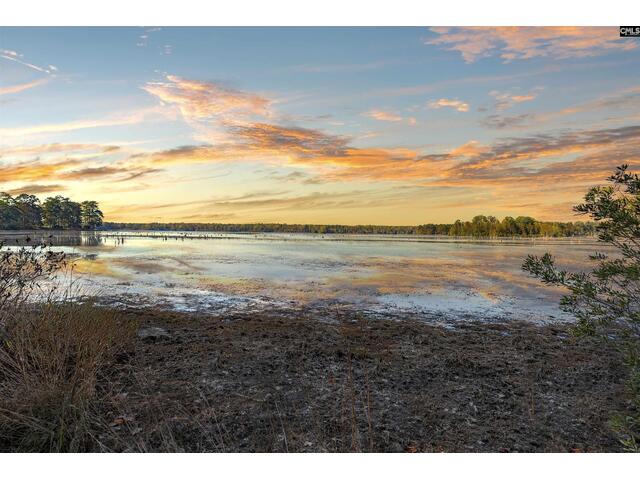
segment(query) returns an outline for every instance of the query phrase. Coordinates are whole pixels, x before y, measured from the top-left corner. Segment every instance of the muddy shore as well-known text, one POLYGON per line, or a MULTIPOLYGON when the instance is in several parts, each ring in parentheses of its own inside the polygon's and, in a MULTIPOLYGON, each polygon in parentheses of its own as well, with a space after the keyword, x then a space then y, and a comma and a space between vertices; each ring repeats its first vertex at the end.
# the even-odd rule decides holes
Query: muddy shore
POLYGON ((621 446, 607 424, 613 412, 627 409, 622 358, 611 344, 602 340, 573 338, 566 325, 540 326, 522 322, 494 323, 467 322, 453 326, 436 325, 418 318, 398 320, 363 318, 353 311, 329 308, 315 311, 272 309, 259 313, 191 314, 152 309, 127 309, 121 314, 140 322, 138 337, 130 352, 122 356, 101 384, 101 395, 111 400, 101 403, 101 416, 107 420, 109 431, 98 436, 102 450, 120 451, 327 452, 512 452, 621 451, 621 446))

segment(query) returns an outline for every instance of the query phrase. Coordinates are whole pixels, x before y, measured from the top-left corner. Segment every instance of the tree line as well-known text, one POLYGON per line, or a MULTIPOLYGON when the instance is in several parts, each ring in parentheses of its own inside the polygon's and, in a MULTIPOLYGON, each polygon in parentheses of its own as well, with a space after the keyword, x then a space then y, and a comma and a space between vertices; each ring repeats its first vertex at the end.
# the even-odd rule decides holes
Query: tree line
POLYGON ((553 222, 539 221, 529 216, 506 217, 500 221, 494 216, 477 215, 470 221, 457 220, 453 223, 427 224, 412 226, 352 225, 293 224, 271 223, 252 223, 248 224, 232 223, 129 223, 105 222, 104 228, 110 230, 188 231, 199 231, 237 233, 304 233, 327 234, 385 234, 408 235, 433 235, 479 237, 556 237, 587 236, 595 234, 595 222, 553 222))
POLYGON ((21 194, 14 197, 6 193, 0 193, 0 229, 5 230, 30 229, 85 229, 130 230, 173 231, 201 231, 239 233, 304 233, 327 234, 384 234, 407 235, 435 235, 469 237, 563 237, 596 235, 595 222, 558 222, 540 221, 530 216, 506 217, 500 220, 493 216, 478 215, 469 221, 457 220, 453 223, 425 224, 413 226, 294 224, 272 223, 251 223, 247 224, 233 223, 133 223, 103 222, 103 214, 96 201, 75 202, 63 196, 48 197, 42 203, 35 195, 21 194))
POLYGON ((35 195, 21 194, 14 197, 6 193, 0 193, 0 229, 5 230, 42 229, 95 229, 103 225, 103 214, 96 201, 90 201, 76 202, 62 196, 48 197, 42 203, 35 195))
POLYGON ((594 235, 596 231, 596 222, 558 222, 540 221, 528 216, 519 216, 515 218, 508 216, 500 220, 493 216, 476 215, 471 221, 464 221, 456 220, 453 224, 448 226, 448 235, 455 236, 494 237, 509 237, 513 236, 532 237, 542 236, 547 237, 561 237, 594 235))

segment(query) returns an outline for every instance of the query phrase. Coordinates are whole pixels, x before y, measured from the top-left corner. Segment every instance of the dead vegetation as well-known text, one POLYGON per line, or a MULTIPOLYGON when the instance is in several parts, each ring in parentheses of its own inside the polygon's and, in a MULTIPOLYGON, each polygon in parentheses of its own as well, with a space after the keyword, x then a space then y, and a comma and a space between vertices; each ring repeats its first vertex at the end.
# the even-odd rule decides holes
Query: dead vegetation
POLYGON ((31 248, 2 252, 1 264, 0 307, 0 449, 14 451, 35 451, 58 452, 94 450, 100 444, 94 434, 101 426, 102 420, 95 413, 96 404, 103 399, 100 392, 110 367, 121 353, 130 346, 135 334, 135 323, 118 317, 117 313, 96 307, 90 302, 78 303, 59 290, 53 275, 67 267, 64 258, 41 246, 31 248))

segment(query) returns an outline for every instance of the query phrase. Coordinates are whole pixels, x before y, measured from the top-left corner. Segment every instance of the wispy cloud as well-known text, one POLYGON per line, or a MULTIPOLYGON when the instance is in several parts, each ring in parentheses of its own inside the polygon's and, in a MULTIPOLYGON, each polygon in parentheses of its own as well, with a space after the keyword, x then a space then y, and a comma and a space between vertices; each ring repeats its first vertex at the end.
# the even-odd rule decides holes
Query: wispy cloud
POLYGON ((634 125, 611 129, 567 131, 555 134, 545 134, 500 140, 466 156, 452 166, 442 177, 448 180, 471 185, 477 182, 490 184, 494 182, 510 183, 517 186, 519 181, 525 182, 529 187, 537 180, 553 181, 548 185, 563 185, 562 189, 576 182, 592 182, 600 180, 617 165, 624 162, 637 163, 640 152, 640 126, 634 125), (565 158, 570 155, 575 156, 571 161, 565 158))
POLYGON ((40 156, 41 155, 61 153, 93 152, 98 153, 110 153, 119 150, 121 147, 117 145, 99 144, 80 144, 50 143, 47 144, 20 146, 0 147, 0 157, 40 156))
POLYGON ((38 86, 44 84, 49 80, 46 78, 41 79, 30 82, 14 85, 4 87, 0 87, 0 96, 3 95, 13 94, 21 92, 38 86))
POLYGON ((536 114, 525 113, 524 114, 510 115, 503 115, 495 114, 489 115, 482 119, 480 122, 483 126, 494 129, 503 129, 518 128, 528 126, 534 121, 536 120, 536 114))
POLYGON ((56 177, 58 173, 68 168, 78 166, 79 160, 75 159, 64 159, 64 160, 44 162, 39 160, 34 160, 25 162, 6 164, 0 164, 0 182, 27 181, 50 180, 56 177))
POLYGON ((26 182, 88 180, 108 179, 113 182, 123 182, 160 172, 159 168, 139 164, 127 160, 121 146, 98 144, 69 144, 55 143, 42 145, 10 146, 0 148, 0 182, 26 182), (25 157, 33 157, 25 161, 25 157))
POLYGON ((215 119, 219 121, 251 115, 268 115, 270 101, 261 96, 244 92, 212 82, 189 80, 173 75, 168 75, 164 82, 149 82, 142 88, 165 103, 177 106, 185 119, 190 120, 200 120, 215 119))
POLYGON ((506 62, 537 57, 550 57, 558 59, 595 56, 614 51, 628 51, 638 47, 637 39, 619 38, 618 27, 435 27, 431 29, 438 37, 427 40, 427 44, 444 46, 449 50, 458 51, 466 62, 471 63, 481 58, 497 55, 506 62))
POLYGON ((49 74, 55 73, 59 69, 53 65, 49 65, 42 67, 28 62, 24 60, 24 56, 16 51, 10 50, 0 49, 0 58, 2 58, 15 62, 33 70, 44 73, 49 74))
POLYGON ((236 125, 231 127, 232 135, 237 136, 241 142, 241 146, 254 150, 260 150, 268 152, 276 152, 281 151, 295 154, 300 157, 307 158, 318 156, 339 156, 344 154, 349 140, 343 136, 330 135, 317 130, 294 127, 286 127, 264 123, 255 123, 247 125, 236 125))
POLYGON ((221 197, 192 201, 155 203, 120 206, 114 208, 109 212, 117 216, 129 214, 133 211, 140 212, 148 218, 153 217, 155 213, 159 214, 164 218, 172 218, 181 219, 190 218, 205 221, 210 217, 219 220, 234 217, 238 215, 251 216, 253 221, 262 221, 265 215, 272 212, 298 211, 339 210, 347 208, 361 208, 392 205, 404 200, 406 196, 393 191, 377 191, 375 196, 371 196, 371 191, 365 190, 355 190, 353 191, 317 191, 300 194, 292 194, 288 192, 274 191, 251 192, 242 195, 221 197), (187 216, 186 212, 193 212, 194 208, 206 212, 215 211, 215 214, 201 213, 187 216))
MULTIPOLYGON (((352 138, 319 130, 272 123, 255 118, 271 118, 261 114, 269 103, 266 98, 255 110, 251 94, 234 90, 230 97, 240 99, 225 104, 228 93, 203 82, 197 82, 194 97, 182 93, 171 101, 181 105, 186 116, 206 125, 216 125, 223 133, 223 140, 134 155, 128 160, 140 168, 167 168, 172 165, 250 162, 295 168, 296 172, 278 180, 303 184, 314 184, 351 181, 356 182, 401 182, 408 186, 436 189, 453 188, 476 192, 476 196, 489 191, 489 197, 499 203, 516 194, 524 201, 535 201, 536 197, 527 192, 532 187, 541 192, 560 182, 564 185, 562 195, 574 195, 587 185, 598 181, 620 161, 633 161, 640 152, 640 126, 628 126, 618 128, 571 130, 499 139, 486 145, 472 140, 451 149, 430 152, 415 148, 367 148, 354 146, 352 138), (237 107, 239 116, 233 114, 237 107)), ((291 208, 312 203, 315 199, 307 198, 301 204, 293 197, 280 196, 267 199, 218 200, 214 208, 291 208)), ((511 128, 536 119, 523 114, 509 117, 491 116, 484 121, 493 128, 511 128)), ((538 90, 523 93, 515 91, 496 92, 492 95, 498 103, 506 102, 510 105, 532 101, 538 90)), ((463 100, 442 98, 431 103, 431 108, 451 108, 463 112, 469 111, 469 104, 463 100)), ((624 95, 633 95, 633 91, 625 91, 624 95)), ((272 118, 279 117, 269 112, 272 118)))
POLYGON ((5 191, 10 195, 15 196, 23 194, 27 194, 36 195, 46 193, 56 192, 60 192, 66 190, 65 186, 58 184, 27 184, 21 187, 12 189, 5 191))
MULTIPOLYGON (((543 112, 527 113, 514 115, 492 114, 481 120, 481 124, 490 128, 498 129, 521 128, 547 124, 553 120, 568 116, 573 117, 577 114, 587 112, 594 112, 605 109, 616 109, 619 113, 625 110, 636 111, 640 105, 640 87, 631 87, 607 94, 600 97, 556 110, 543 112)), ((513 105, 514 94, 503 97, 501 93, 497 98, 496 111, 504 110, 508 107, 499 108, 502 101, 507 102, 509 107, 513 105)), ((528 101, 528 97, 536 93, 531 93, 520 97, 520 101, 528 101)))
POLYGON ((150 108, 121 114, 110 115, 103 118, 86 119, 57 123, 42 124, 20 127, 16 127, 0 128, 0 136, 11 137, 24 137, 32 135, 66 132, 85 129, 124 125, 130 125, 142 122, 153 116, 164 116, 167 114, 162 109, 154 108, 150 108))
POLYGON ((377 62, 361 63, 337 64, 312 64, 296 65, 288 68, 289 70, 298 72, 313 73, 344 73, 366 71, 379 69, 389 65, 390 61, 375 61, 377 62))
POLYGON ((144 48, 148 46, 150 37, 152 33, 157 32, 163 29, 160 27, 143 27, 142 33, 138 36, 138 40, 136 46, 144 48))
POLYGON ((221 162, 233 159, 268 159, 284 165, 295 165, 312 168, 315 174, 332 181, 392 180, 437 185, 471 186, 476 185, 517 185, 517 179, 530 186, 537 179, 552 178, 566 186, 574 182, 596 181, 621 161, 633 161, 640 153, 640 126, 635 126, 598 130, 580 130, 500 140, 488 145, 470 142, 444 153, 422 153, 408 149, 358 148, 349 145, 345 139, 310 130, 301 129, 289 130, 261 124, 235 130, 240 142, 232 147, 206 146, 188 146, 152 154, 143 158, 153 164, 204 162, 221 162), (579 160, 566 160, 567 155, 580 155, 579 160), (580 160, 586 164, 579 165, 580 160))
POLYGON ((403 117, 395 113, 387 111, 374 109, 367 112, 364 115, 368 117, 379 121, 394 122, 399 122, 403 120, 403 117))
POLYGON ((154 164, 207 163, 233 161, 243 159, 250 161, 266 161, 280 157, 287 161, 294 162, 298 159, 306 159, 310 161, 315 158, 322 157, 341 156, 345 154, 348 139, 344 137, 329 135, 317 130, 307 129, 296 127, 286 127, 264 123, 242 124, 227 125, 227 131, 232 141, 225 143, 184 146, 150 154, 139 154, 133 158, 147 158, 154 164))
POLYGON ((412 150, 400 148, 387 149, 383 148, 359 148, 349 145, 349 138, 328 134, 320 131, 295 127, 286 127, 263 123, 255 123, 244 125, 236 125, 230 128, 230 137, 234 139, 233 143, 210 145, 191 145, 149 154, 136 155, 135 159, 151 165, 185 164, 192 163, 211 163, 237 161, 263 162, 285 165, 295 165, 313 169, 321 176, 334 179, 343 178, 364 180, 373 178, 406 179, 418 176, 422 178, 428 175, 428 169, 416 169, 417 164, 431 159, 412 150))
POLYGON ((430 102, 428 106, 432 109, 439 109, 445 107, 452 108, 460 112, 469 112, 469 104, 465 102, 461 101, 457 99, 453 99, 441 98, 441 99, 430 102))
POLYGON ((0 182, 48 181, 95 180, 104 178, 114 182, 125 182, 163 171, 158 168, 144 166, 133 163, 120 162, 104 164, 100 164, 94 159, 65 158, 61 160, 45 160, 37 159, 0 165, 0 182))
POLYGON ((92 166, 79 169, 62 172, 57 174, 55 177, 66 180, 87 180, 104 177, 121 176, 113 181, 126 181, 139 178, 151 174, 160 172, 162 169, 152 168, 138 168, 128 165, 105 165, 101 166, 92 166))
POLYGON ((493 91, 489 92, 489 95, 493 97, 495 101, 495 106, 496 110, 505 110, 510 108, 517 104, 533 101, 538 97, 539 88, 526 93, 493 91))

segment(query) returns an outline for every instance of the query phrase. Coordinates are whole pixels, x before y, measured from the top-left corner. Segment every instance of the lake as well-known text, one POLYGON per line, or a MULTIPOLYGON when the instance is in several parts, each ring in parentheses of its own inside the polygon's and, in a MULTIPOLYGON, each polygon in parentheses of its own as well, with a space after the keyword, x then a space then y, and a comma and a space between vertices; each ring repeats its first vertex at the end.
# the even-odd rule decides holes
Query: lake
MULTIPOLYGON (((94 233, 45 235, 57 249, 63 250, 74 260, 73 281, 83 294, 94 295, 110 302, 134 305, 154 305, 185 311, 201 311, 227 309, 260 309, 266 306, 320 308, 354 308, 369 314, 400 315, 422 315, 445 320, 472 319, 516 319, 540 322, 569 320, 557 307, 561 293, 558 289, 544 286, 520 270, 521 264, 528 253, 540 255, 547 251, 556 256, 560 265, 576 270, 587 267, 588 257, 596 248, 595 239, 527 239, 479 240, 438 237, 375 235, 257 234, 181 232, 104 232, 94 233)), ((5 232, 0 234, 10 245, 23 236, 5 232)))

